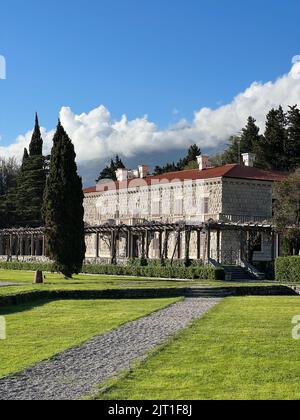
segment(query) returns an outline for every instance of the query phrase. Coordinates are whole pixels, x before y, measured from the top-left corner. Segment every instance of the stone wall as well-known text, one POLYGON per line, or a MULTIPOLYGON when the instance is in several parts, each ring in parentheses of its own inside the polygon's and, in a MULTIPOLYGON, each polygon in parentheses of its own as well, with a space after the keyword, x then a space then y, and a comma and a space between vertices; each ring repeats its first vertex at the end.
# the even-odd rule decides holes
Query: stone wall
POLYGON ((259 217, 270 221, 272 217, 272 183, 264 181, 243 180, 233 179, 223 179, 222 210, 223 214, 244 216, 254 220, 259 217))
MULTIPOLYGON (((146 220, 173 223, 184 220, 200 224, 211 219, 216 221, 223 220, 238 222, 272 220, 272 182, 224 178, 204 180, 166 183, 150 186, 146 185, 118 191, 116 190, 86 194, 84 203, 85 211, 85 222, 89 225, 100 225, 111 221, 115 223, 134 224, 142 223, 146 220)), ((220 242, 220 251, 221 261, 226 261, 231 258, 237 262, 240 257, 240 232, 229 231, 221 233, 220 242)), ((100 238, 98 252, 96 248, 96 235, 91 235, 86 238, 87 250, 87 258, 110 258, 109 238, 100 238)), ((264 236, 262 251, 255 253, 255 261, 270 261, 272 257, 272 243, 270 237, 264 236)), ((155 259, 159 258, 159 235, 153 235, 149 250, 149 258, 155 259)), ((200 234, 200 260, 207 262, 207 235, 200 234)), ((197 235, 193 233, 191 238, 190 255, 191 259, 197 259, 198 255, 197 249, 198 243, 197 235)), ((211 232, 211 246, 212 258, 216 259, 218 254, 217 247, 217 232, 211 232)), ((125 237, 119 242, 118 257, 123 260, 127 255, 125 237)), ((169 238, 168 258, 172 257, 176 241, 176 235, 172 233, 169 238)), ((185 258, 185 238, 182 234, 179 253, 176 253, 176 258, 185 258)), ((141 255, 141 245, 137 239, 136 244, 137 254, 141 255)))

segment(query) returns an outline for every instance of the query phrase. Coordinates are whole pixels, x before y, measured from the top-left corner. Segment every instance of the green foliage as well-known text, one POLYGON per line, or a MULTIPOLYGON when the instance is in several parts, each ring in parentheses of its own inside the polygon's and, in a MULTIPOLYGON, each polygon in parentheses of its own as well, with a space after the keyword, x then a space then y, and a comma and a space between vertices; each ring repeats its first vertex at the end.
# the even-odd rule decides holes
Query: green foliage
POLYGON ((280 282, 296 283, 300 283, 300 258, 299 256, 296 256, 292 257, 281 257, 277 258, 276 263, 275 269, 276 271, 276 280, 280 282))
POLYGON ((246 127, 242 130, 241 135, 233 136, 229 139, 228 147, 222 155, 217 155, 211 159, 216 165, 238 163, 242 163, 241 155, 244 153, 255 153, 257 158, 256 166, 260 168, 268 170, 291 171, 300 166, 300 111, 297 106, 289 107, 289 111, 285 112, 281 106, 277 109, 273 109, 267 114, 265 132, 262 136, 255 120, 253 117, 249 117, 246 127))
POLYGON ((214 268, 209 266, 193 265, 187 268, 183 266, 176 265, 171 267, 170 265, 163 266, 152 264, 147 266, 137 265, 120 266, 112 265, 96 265, 88 264, 83 267, 83 273, 88 274, 96 274, 139 277, 181 279, 202 280, 224 280, 225 277, 224 270, 214 268))
POLYGON ((285 246, 286 254, 293 253, 298 254, 300 250, 300 169, 299 169, 285 180, 275 185, 274 191, 276 200, 274 207, 274 224, 277 228, 277 229, 286 240, 285 246))
MULTIPOLYGON (((181 279, 202 280, 224 280, 225 276, 223 269, 219 269, 209 266, 194 264, 187 268, 180 263, 176 263, 172 266, 167 261, 166 266, 162 267, 158 262, 154 262, 146 266, 144 266, 140 263, 125 265, 101 265, 87 264, 82 267, 81 273, 86 274, 112 275, 121 276, 132 276, 139 277, 181 279)), ((33 263, 19 262, 0 262, 0 269, 10 270, 31 271, 39 271, 52 272, 57 271, 56 264, 46 263, 33 263)))
POLYGON ((11 226, 15 223, 16 219, 16 193, 17 181, 19 174, 20 169, 14 158, 8 159, 0 158, 0 228, 3 228, 11 226))
POLYGON ((240 148, 241 141, 240 137, 236 136, 232 136, 229 140, 228 146, 227 148, 222 155, 217 157, 217 161, 218 161, 220 165, 229 164, 237 164, 241 162, 241 146, 240 148))
POLYGON ((259 162, 265 169, 274 170, 288 170, 290 165, 285 155, 285 146, 287 139, 287 132, 286 128, 287 122, 287 117, 281 106, 277 109, 272 109, 267 115, 265 135, 259 145, 259 162))
POLYGON ((25 227, 38 227, 43 225, 42 217, 42 211, 43 197, 46 180, 46 173, 44 163, 45 163, 43 155, 34 155, 24 159, 22 165, 18 181, 18 186, 16 191, 17 217, 17 225, 25 227))
POLYGON ((125 169, 125 166, 123 162, 119 157, 118 154, 113 160, 112 158, 110 165, 105 167, 101 172, 96 182, 100 182, 102 180, 106 180, 104 179, 116 181, 117 180, 116 175, 116 171, 119 169, 125 169))
POLYGON ((55 267, 57 271, 62 273, 67 277, 72 277, 73 274, 77 274, 81 271, 83 260, 85 256, 85 240, 83 215, 84 217, 83 201, 84 197, 82 189, 82 181, 77 172, 77 166, 75 160, 76 156, 73 144, 59 121, 59 123, 53 141, 53 146, 51 156, 49 176, 47 180, 44 201, 43 211, 46 229, 47 245, 47 254, 50 258, 50 260, 55 262, 55 267))
POLYGON ((285 156, 286 160, 285 164, 285 168, 289 170, 293 170, 300 167, 300 110, 295 106, 292 107, 291 106, 287 115, 288 129, 287 137, 285 147, 285 156))
POLYGON ((46 181, 46 176, 45 159, 42 153, 43 144, 38 119, 36 115, 35 126, 30 145, 29 147, 30 153, 25 148, 24 152, 22 164, 18 179, 15 199, 16 203, 16 224, 25 227, 38 227, 43 224, 42 213, 43 197, 46 181))
POLYGON ((4 196, 8 193, 10 189, 15 188, 17 184, 17 180, 19 172, 20 169, 18 164, 17 163, 15 158, 6 159, 0 157, 0 197, 4 196))
POLYGON ((156 166, 154 170, 154 175, 161 175, 165 173, 167 173, 185 170, 196 169, 198 168, 197 159, 197 157, 201 155, 201 151, 199 147, 195 144, 189 148, 189 149, 186 156, 182 159, 180 159, 176 164, 175 162, 166 164, 165 166, 156 166))
POLYGON ((0 262, 0 269, 2 270, 6 270, 27 271, 36 271, 55 272, 55 268, 54 264, 50 263, 34 263, 14 261, 12 262, 0 262))
POLYGON ((34 130, 29 148, 29 156, 41 156, 43 152, 43 141, 41 135, 39 123, 38 119, 38 115, 36 113, 35 121, 35 125, 34 130))

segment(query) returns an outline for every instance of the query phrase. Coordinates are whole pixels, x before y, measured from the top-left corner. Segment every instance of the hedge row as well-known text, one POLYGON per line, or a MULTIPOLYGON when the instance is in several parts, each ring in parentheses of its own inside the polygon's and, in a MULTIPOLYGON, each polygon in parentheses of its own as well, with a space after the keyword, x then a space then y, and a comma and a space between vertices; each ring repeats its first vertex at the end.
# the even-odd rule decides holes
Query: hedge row
MULTIPOLYGON (((87 274, 112 275, 121 276, 126 276, 145 277, 189 279, 208 280, 224 280, 225 274, 223 269, 217 269, 211 266, 199 265, 193 265, 187 268, 183 266, 168 266, 164 267, 156 265, 142 266, 101 265, 96 265, 88 264, 83 266, 82 273, 87 274)), ((53 264, 49 263, 36 263, 14 262, 0 262, 0 269, 14 270, 35 271, 39 270, 44 271, 53 272, 54 270, 53 264)))
POLYGON ((103 265, 85 265, 83 268, 83 273, 90 274, 97 274, 114 275, 125 276, 167 278, 211 280, 224 280, 225 274, 223 269, 216 269, 213 267, 201 265, 188 267, 174 266, 175 267, 168 266, 164 267, 160 266, 125 266, 103 265))
POLYGON ((22 262, 14 261, 12 262, 0 262, 0 269, 10 270, 31 271, 41 271, 54 272, 54 265, 51 263, 38 263, 22 262))
POLYGON ((299 255, 294 257, 281 257, 277 258, 276 263, 275 269, 276 271, 276 280, 281 282, 296 283, 300 283, 300 259, 299 255))

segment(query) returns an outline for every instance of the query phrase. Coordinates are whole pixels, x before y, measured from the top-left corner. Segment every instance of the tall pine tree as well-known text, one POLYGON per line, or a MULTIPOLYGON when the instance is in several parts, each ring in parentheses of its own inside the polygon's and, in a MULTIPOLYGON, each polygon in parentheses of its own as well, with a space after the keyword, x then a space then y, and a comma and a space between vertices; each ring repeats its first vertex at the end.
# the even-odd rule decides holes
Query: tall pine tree
POLYGON ((256 121, 253 117, 250 116, 247 123, 246 127, 242 130, 241 141, 241 153, 254 153, 257 149, 259 145, 261 138, 260 133, 259 135, 260 130, 258 126, 256 125, 256 121))
POLYGON ((100 182, 102 180, 110 180, 117 181, 116 172, 119 169, 125 169, 125 166, 123 162, 117 154, 115 158, 111 160, 110 166, 107 166, 101 171, 99 176, 96 182, 100 182))
POLYGON ((256 124, 256 120, 250 116, 248 119, 246 127, 242 131, 240 136, 232 136, 229 140, 228 148, 225 151, 221 157, 222 164, 242 163, 242 153, 254 153, 256 154, 262 137, 259 133, 260 129, 256 124))
POLYGON ((300 167, 300 110, 295 106, 289 107, 289 110, 287 114, 288 130, 288 134, 285 146, 285 160, 286 158, 285 166, 287 171, 291 171, 296 169, 300 167))
POLYGON ((51 260, 54 261, 57 271, 63 273, 67 278, 71 278, 73 274, 78 274, 81 270, 85 254, 84 214, 83 201, 84 197, 82 187, 82 181, 77 173, 76 156, 73 144, 59 121, 56 133, 53 140, 53 146, 51 154, 50 169, 45 191, 43 211, 46 229, 47 243, 47 253, 51 260))
POLYGON ((43 146, 43 142, 39 124, 38 117, 36 114, 35 125, 29 148, 29 152, 25 149, 16 192, 17 224, 24 227, 37 227, 42 225, 42 213, 43 197, 46 180, 45 159, 42 152, 43 146))
POLYGON ((258 157, 260 166, 266 169, 283 171, 287 169, 285 153, 287 138, 287 128, 286 130, 287 120, 286 115, 281 106, 277 109, 273 109, 268 113, 267 117, 265 134, 260 143, 258 157))

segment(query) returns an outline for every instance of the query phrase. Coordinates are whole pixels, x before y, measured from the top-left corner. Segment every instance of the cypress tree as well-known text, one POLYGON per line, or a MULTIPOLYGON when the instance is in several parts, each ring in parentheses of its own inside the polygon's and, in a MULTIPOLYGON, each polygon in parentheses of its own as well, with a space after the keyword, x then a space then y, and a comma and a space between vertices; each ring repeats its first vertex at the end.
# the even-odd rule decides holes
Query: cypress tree
POLYGON ((41 156, 43 151, 43 141, 41 135, 39 123, 38 119, 38 115, 36 113, 35 120, 35 125, 34 130, 29 148, 29 153, 31 157, 34 156, 41 156))
POLYGON ((26 227, 26 226, 35 227, 42 225, 42 213, 43 197, 46 180, 45 159, 42 153, 43 143, 38 120, 38 116, 36 114, 35 126, 29 148, 29 154, 26 148, 24 152, 16 194, 17 212, 17 224, 26 227))
POLYGON ((77 173, 76 156, 73 144, 59 121, 56 133, 53 140, 53 146, 51 154, 50 168, 45 190, 43 212, 46 227, 47 245, 47 253, 51 260, 54 261, 57 271, 63 273, 67 278, 71 278, 74 273, 78 274, 81 270, 86 250, 85 246, 84 223, 83 219, 84 215, 83 202, 84 197, 82 187, 82 181, 77 173))

